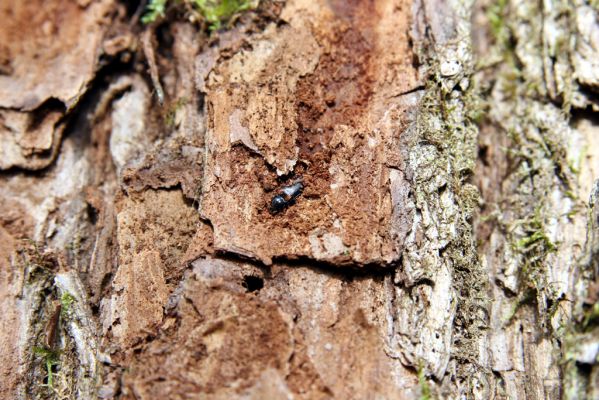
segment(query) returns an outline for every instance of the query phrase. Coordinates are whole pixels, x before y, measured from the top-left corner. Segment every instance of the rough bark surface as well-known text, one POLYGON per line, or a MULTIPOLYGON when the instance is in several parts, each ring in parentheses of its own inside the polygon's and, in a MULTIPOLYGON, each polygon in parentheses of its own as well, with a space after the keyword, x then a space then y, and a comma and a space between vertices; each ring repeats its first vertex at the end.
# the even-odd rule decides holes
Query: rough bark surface
POLYGON ((599 128, 599 12, 596 2, 586 1, 287 0, 262 2, 212 32, 194 20, 189 1, 169 6, 164 18, 145 26, 138 21, 144 5, 113 0, 33 1, 0 0, 0 85, 0 359, 0 398, 204 399, 402 399, 457 398, 494 399, 595 398, 599 397, 599 128), (304 191, 277 214, 270 209, 272 198, 299 181, 304 191))

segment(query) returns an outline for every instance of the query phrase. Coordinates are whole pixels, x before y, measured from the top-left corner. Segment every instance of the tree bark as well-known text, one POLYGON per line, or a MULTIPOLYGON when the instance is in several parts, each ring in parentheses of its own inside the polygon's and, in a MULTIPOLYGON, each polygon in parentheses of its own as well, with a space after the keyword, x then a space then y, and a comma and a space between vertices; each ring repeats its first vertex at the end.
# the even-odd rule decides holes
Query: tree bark
POLYGON ((328 398, 583 399, 599 398, 599 179, 599 10, 595 1, 323 0, 262 0, 256 9, 237 13, 216 32, 207 28, 189 1, 171 2, 163 17, 145 26, 139 20, 145 3, 110 1, 0 1, 0 12, 8 22, 0 28, 0 310, 0 398, 157 399, 328 398))

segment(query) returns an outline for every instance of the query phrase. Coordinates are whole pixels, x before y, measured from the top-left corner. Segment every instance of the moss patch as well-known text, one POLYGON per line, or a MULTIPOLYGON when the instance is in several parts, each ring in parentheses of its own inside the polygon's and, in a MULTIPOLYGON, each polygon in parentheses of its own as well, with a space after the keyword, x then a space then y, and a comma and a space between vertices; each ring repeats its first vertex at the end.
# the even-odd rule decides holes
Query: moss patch
POLYGON ((199 21, 205 23, 210 31, 218 30, 226 23, 233 20, 240 14, 245 11, 256 8, 260 0, 184 0, 180 1, 168 0, 150 0, 146 8, 146 12, 142 18, 142 22, 146 24, 152 23, 165 17, 168 7, 176 8, 180 6, 188 12, 190 19, 199 21))

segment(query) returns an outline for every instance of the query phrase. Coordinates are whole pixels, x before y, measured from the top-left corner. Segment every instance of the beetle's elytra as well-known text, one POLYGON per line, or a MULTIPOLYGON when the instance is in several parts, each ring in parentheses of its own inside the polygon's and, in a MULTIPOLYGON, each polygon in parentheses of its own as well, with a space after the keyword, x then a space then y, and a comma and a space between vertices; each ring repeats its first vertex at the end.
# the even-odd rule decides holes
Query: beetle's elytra
POLYGON ((272 198, 270 206, 270 211, 272 214, 276 214, 282 211, 294 203, 296 199, 300 196, 304 187, 303 182, 299 181, 289 186, 283 187, 279 192, 279 193, 272 198))

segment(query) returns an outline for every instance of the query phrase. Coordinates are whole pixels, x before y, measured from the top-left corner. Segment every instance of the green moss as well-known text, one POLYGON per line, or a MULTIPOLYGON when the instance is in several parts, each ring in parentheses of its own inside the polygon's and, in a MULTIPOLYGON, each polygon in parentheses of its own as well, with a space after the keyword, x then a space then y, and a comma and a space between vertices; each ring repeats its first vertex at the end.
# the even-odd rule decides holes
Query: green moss
MULTIPOLYGON (((503 134, 509 139, 506 152, 509 171, 501 184, 508 194, 499 201, 502 207, 497 223, 507 235, 508 245, 503 249, 506 259, 518 261, 518 288, 512 309, 507 318, 508 323, 522 307, 529 306, 526 312, 535 312, 538 319, 546 329, 543 333, 550 339, 562 340, 569 329, 571 314, 560 310, 571 307, 572 298, 567 298, 551 280, 552 256, 560 245, 551 235, 549 224, 566 224, 564 216, 570 217, 583 210, 575 193, 573 174, 578 174, 585 154, 576 159, 568 156, 567 145, 571 128, 569 111, 575 76, 569 63, 575 26, 572 22, 575 4, 565 2, 552 3, 552 9, 541 9, 541 3, 512 1, 499 1, 489 8, 487 13, 495 39, 496 52, 503 54, 503 62, 485 77, 492 80, 493 101, 488 112, 489 120, 498 130, 497 135, 503 134), (554 198, 566 197, 574 203, 570 209, 556 211, 554 198), (551 75, 547 80, 546 61, 553 65, 551 75), (551 35, 545 35, 544 26, 551 26, 551 35)), ((597 317, 589 308, 589 321, 597 317)))
MULTIPOLYGON (((488 92, 492 100, 485 115, 497 136, 506 135, 496 142, 506 141, 506 174, 500 182, 502 195, 498 202, 498 209, 496 221, 499 233, 506 233, 507 245, 495 251, 498 257, 503 253, 506 261, 518 262, 518 286, 515 300, 507 318, 509 322, 519 310, 526 306, 525 314, 536 313, 537 320, 549 329, 542 332, 543 338, 564 341, 565 359, 569 366, 564 366, 564 375, 583 383, 569 385, 573 393, 565 398, 585 398, 585 390, 589 385, 578 369, 576 353, 581 334, 567 334, 573 313, 568 312, 577 296, 564 295, 561 281, 558 286, 551 281, 555 275, 550 273, 555 252, 560 245, 552 235, 553 224, 566 224, 562 208, 556 212, 555 200, 563 196, 578 203, 570 175, 579 173, 582 159, 567 159, 567 145, 571 128, 569 111, 571 102, 577 88, 571 63, 576 26, 573 19, 578 2, 550 2, 550 7, 544 7, 544 2, 519 2, 515 0, 495 0, 487 9, 488 27, 495 40, 493 63, 487 62, 488 69, 481 72, 481 81, 489 85, 488 92)), ((599 306, 594 305, 586 309, 575 330, 591 336, 599 323, 599 306)), ((476 113, 469 112, 468 117, 475 122, 480 121, 476 113)), ((584 210, 575 204, 568 215, 584 210)), ((470 302, 462 302, 459 307, 467 307, 470 302)), ((582 276, 582 272, 577 269, 576 274, 582 276)), ((506 268, 506 275, 513 270, 506 268)))
POLYGON ((59 365, 59 358, 60 354, 58 351, 49 349, 45 347, 33 347, 33 353, 42 359, 43 365, 45 366, 47 377, 47 386, 52 389, 54 385, 53 380, 53 367, 59 365))
POLYGON ((571 172, 577 175, 579 174, 581 169, 581 165, 583 164, 583 160, 587 157, 588 151, 588 147, 586 144, 585 147, 584 145, 576 158, 570 159, 568 161, 568 166, 571 172))
POLYGON ((150 0, 146 8, 146 12, 142 18, 142 22, 146 24, 152 23, 160 19, 165 17, 166 9, 169 4, 181 4, 186 6, 192 13, 194 18, 206 22, 209 30, 213 31, 221 28, 223 24, 234 19, 238 15, 243 12, 257 7, 259 0, 179 0, 181 1, 172 0, 150 0))
MULTIPOLYGON (((433 280, 436 269, 443 265, 452 270, 453 288, 456 294, 456 311, 453 328, 454 338, 461 345, 452 347, 451 359, 456 360, 456 373, 462 381, 473 382, 475 375, 486 373, 477 367, 479 337, 484 334, 487 328, 486 311, 489 305, 487 290, 488 279, 478 257, 471 220, 479 205, 480 195, 477 188, 470 182, 477 155, 478 121, 482 120, 486 105, 481 101, 479 84, 471 79, 472 66, 469 60, 469 49, 464 47, 448 53, 455 54, 464 69, 457 76, 445 77, 440 74, 441 60, 436 59, 443 49, 418 56, 424 63, 431 66, 425 93, 421 100, 415 126, 415 134, 410 139, 410 166, 414 172, 414 199, 417 209, 422 210, 435 224, 437 238, 409 252, 414 254, 412 258, 426 260, 429 252, 441 256, 433 263, 422 263, 423 274, 430 274, 433 280), (442 252, 434 247, 442 244, 442 252)), ((425 379, 427 365, 421 365, 418 370, 422 399, 431 399, 431 382, 425 379)))
POLYGON ((426 378, 425 371, 421 364, 418 369, 418 378, 420 390, 420 400, 430 400, 432 399, 430 386, 426 378))
POLYGON ((496 42, 503 45, 507 42, 508 34, 508 30, 506 26, 506 11, 508 4, 508 0, 498 0, 492 4, 488 9, 486 14, 489 21, 489 25, 493 36, 496 42))
POLYGON ((516 247, 523 251, 529 251, 534 247, 541 246, 544 254, 556 251, 556 246, 551 241, 545 233, 541 224, 536 231, 535 229, 532 233, 516 242, 516 247))
POLYGON ((72 304, 76 301, 74 297, 69 293, 68 292, 64 292, 61 296, 60 300, 61 306, 61 318, 65 318, 69 313, 71 309, 72 304))
POLYGON ((148 24, 154 22, 159 19, 164 17, 167 3, 167 0, 150 0, 146 8, 146 12, 141 20, 144 24, 148 24))
POLYGON ((210 30, 216 30, 220 28, 223 23, 231 19, 238 14, 244 11, 255 8, 257 5, 257 1, 251 0, 192 0, 195 7, 200 13, 208 24, 210 30))
MULTIPOLYGON (((551 241, 546 232, 543 205, 536 206, 534 214, 516 221, 507 229, 511 232, 510 238, 512 245, 512 249, 520 261, 519 277, 520 281, 520 291, 514 312, 524 304, 530 304, 543 294, 556 308, 559 302, 557 295, 547 282, 545 260, 549 254, 557 251, 557 244, 551 241)), ((543 315, 548 323, 547 326, 551 326, 550 321, 556 309, 552 310, 545 310, 543 315)))

